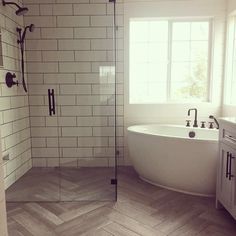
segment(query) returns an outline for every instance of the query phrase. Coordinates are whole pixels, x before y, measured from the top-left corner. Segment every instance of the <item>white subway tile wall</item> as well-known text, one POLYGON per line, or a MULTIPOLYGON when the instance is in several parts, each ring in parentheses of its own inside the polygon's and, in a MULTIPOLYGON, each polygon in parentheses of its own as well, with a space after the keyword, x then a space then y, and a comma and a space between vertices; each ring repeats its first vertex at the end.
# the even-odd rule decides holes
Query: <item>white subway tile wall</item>
MULTIPOLYGON (((9 161, 3 161, 5 188, 7 188, 11 185, 32 167, 31 152, 30 127, 28 95, 24 91, 22 85, 11 87, 13 88, 8 88, 5 83, 5 76, 7 72, 16 73, 16 78, 21 84, 20 53, 17 41, 17 36, 16 27, 23 27, 23 17, 16 16, 14 7, 8 6, 4 7, 0 3, 0 29, 2 38, 3 60, 3 66, 0 66, 0 123, 2 147, 3 156, 9 155, 9 161)), ((23 2, 16 1, 20 4, 23 2)))
MULTIPOLYGON (((106 0, 24 0, 24 4, 30 9, 29 13, 23 17, 26 25, 33 23, 36 27, 35 32, 27 35, 26 48, 28 75, 30 116, 33 166, 40 167, 70 166, 74 167, 87 166, 114 166, 115 126, 115 108, 114 95, 115 91, 114 68, 113 12, 113 4, 106 0), (56 92, 57 113, 55 117, 49 117, 48 112, 48 102, 47 91, 54 88, 56 92)), ((123 32, 123 0, 117 2, 117 34, 119 38, 117 45, 118 49, 117 54, 117 76, 118 80, 117 89, 117 102, 118 106, 116 110, 118 117, 117 140, 119 152, 119 163, 123 164, 123 32)))

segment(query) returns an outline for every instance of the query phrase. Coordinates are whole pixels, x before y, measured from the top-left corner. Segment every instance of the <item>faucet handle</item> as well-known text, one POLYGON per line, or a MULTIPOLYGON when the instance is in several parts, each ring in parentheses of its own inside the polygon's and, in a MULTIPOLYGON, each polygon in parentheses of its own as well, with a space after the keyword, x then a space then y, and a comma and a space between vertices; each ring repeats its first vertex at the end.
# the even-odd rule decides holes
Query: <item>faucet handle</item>
POLYGON ((206 128, 205 123, 206 125, 206 121, 201 121, 201 128, 206 128))
POLYGON ((186 123, 186 127, 190 127, 190 124, 191 120, 186 120, 187 124, 186 123))
POLYGON ((213 124, 215 123, 213 122, 209 122, 209 129, 213 129, 214 128, 213 124))

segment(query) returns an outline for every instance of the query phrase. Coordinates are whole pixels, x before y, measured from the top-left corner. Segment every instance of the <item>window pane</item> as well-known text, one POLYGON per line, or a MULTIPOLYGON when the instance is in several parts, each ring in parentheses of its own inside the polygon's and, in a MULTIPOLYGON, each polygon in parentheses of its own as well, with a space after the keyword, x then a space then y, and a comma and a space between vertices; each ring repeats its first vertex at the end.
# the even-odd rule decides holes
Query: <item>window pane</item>
POLYGON ((190 73, 186 70, 187 66, 182 65, 177 65, 174 67, 179 69, 176 69, 176 73, 180 73, 180 78, 182 78, 182 81, 181 79, 173 80, 171 84, 171 99, 179 100, 186 99, 198 100, 202 101, 206 101, 207 99, 208 84, 207 77, 207 63, 202 61, 198 61, 200 62, 192 63, 190 66, 190 73), (185 73, 186 74, 181 74, 182 73, 180 72, 185 73))
POLYGON ((172 63, 172 67, 171 76, 172 80, 170 80, 174 83, 186 81, 188 81, 188 80, 190 76, 190 63, 186 62, 188 63, 172 63))
POLYGON ((167 83, 167 63, 150 63, 149 65, 148 63, 148 68, 147 73, 148 76, 147 81, 152 83, 156 83, 156 82, 160 83, 163 82, 167 83))
POLYGON ((193 41, 195 42, 191 42, 191 61, 196 61, 201 60, 205 61, 208 60, 208 42, 200 41, 193 41))
POLYGON ((147 81, 148 64, 146 63, 134 63, 136 64, 131 64, 130 67, 130 82, 132 83, 132 87, 135 83, 145 83, 145 81, 147 81))
POLYGON ((150 42, 167 42, 168 40, 168 22, 166 21, 149 21, 149 38, 150 42))
POLYGON ((190 42, 186 41, 188 42, 173 42, 172 45, 172 60, 175 61, 189 61, 190 57, 190 42))
POLYGON ((230 101, 231 99, 231 104, 236 104, 236 91, 235 93, 236 89, 236 61, 234 61, 232 62, 233 66, 232 71, 231 86, 230 88, 231 90, 231 97, 230 101))
POLYGON ((173 26, 172 52, 171 75, 171 100, 188 100, 207 101, 208 95, 208 71, 209 49, 209 22, 193 22, 185 23, 181 22, 175 23, 174 21, 173 26), (190 32, 191 37, 186 36, 190 32), (184 33, 185 30, 188 33, 184 33), (184 36, 181 36, 182 33, 184 36))
POLYGON ((130 41, 135 42, 147 42, 148 40, 148 22, 146 21, 131 21, 130 24, 130 41))
POLYGON ((190 31, 191 23, 185 22, 174 22, 173 25, 173 40, 190 40, 190 31))
POLYGON ((208 85, 209 45, 209 22, 185 22, 159 21, 155 19, 143 19, 136 19, 130 22, 130 76, 129 80, 130 98, 130 103, 153 103, 164 102, 168 100, 182 101, 184 100, 207 101, 208 97, 208 85), (168 31, 172 28, 172 32, 168 31), (170 93, 170 97, 166 96, 170 93))
POLYGON ((149 62, 160 61, 167 61, 168 59, 168 46, 167 42, 165 43, 150 43, 148 46, 148 48, 149 62))
POLYGON ((191 40, 208 40, 209 36, 209 22, 193 22, 191 25, 191 40))
POLYGON ((154 103, 166 101, 167 89, 167 71, 168 49, 168 21, 160 21, 147 19, 145 22, 147 24, 143 24, 144 20, 143 19, 139 21, 136 19, 134 25, 131 20, 130 27, 130 81, 129 85, 130 95, 130 103, 154 103), (140 35, 145 34, 145 37, 140 35), (142 37, 140 39, 135 37, 142 37))
POLYGON ((130 58, 131 62, 146 62, 147 64, 148 60, 148 44, 144 42, 142 43, 135 43, 137 42, 130 44, 130 58))

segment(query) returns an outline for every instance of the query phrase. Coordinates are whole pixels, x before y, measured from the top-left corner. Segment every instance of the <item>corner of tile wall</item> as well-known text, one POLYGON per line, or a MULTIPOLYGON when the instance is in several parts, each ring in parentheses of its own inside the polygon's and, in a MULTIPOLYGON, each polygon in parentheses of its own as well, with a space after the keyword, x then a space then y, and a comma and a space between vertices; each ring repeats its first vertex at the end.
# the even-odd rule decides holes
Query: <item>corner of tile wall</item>
MULTIPOLYGON (((23 175, 26 172, 32 167, 31 154, 30 124, 29 115, 29 110, 28 95, 23 90, 22 85, 11 87, 13 88, 8 88, 5 83, 5 76, 7 72, 16 73, 16 78, 21 84, 20 53, 17 41, 17 36, 16 27, 23 27, 23 17, 16 16, 14 7, 8 6, 3 7, 1 3, 0 8, 0 28, 2 37, 3 67, 0 67, 0 124, 2 147, 2 155, 9 154, 9 160, 3 162, 5 184, 5 188, 7 188, 23 175)), ((23 4, 19 0, 18 3, 23 4)))

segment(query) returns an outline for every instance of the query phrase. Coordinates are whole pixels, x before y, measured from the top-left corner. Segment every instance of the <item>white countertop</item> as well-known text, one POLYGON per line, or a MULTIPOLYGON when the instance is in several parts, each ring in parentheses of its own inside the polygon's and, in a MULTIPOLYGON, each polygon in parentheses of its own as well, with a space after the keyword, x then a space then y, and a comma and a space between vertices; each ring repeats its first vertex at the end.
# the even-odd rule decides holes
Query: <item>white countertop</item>
POLYGON ((236 117, 221 117, 220 119, 219 117, 219 122, 229 123, 232 124, 236 125, 236 117))

